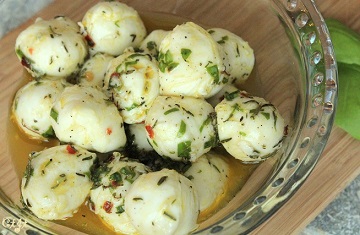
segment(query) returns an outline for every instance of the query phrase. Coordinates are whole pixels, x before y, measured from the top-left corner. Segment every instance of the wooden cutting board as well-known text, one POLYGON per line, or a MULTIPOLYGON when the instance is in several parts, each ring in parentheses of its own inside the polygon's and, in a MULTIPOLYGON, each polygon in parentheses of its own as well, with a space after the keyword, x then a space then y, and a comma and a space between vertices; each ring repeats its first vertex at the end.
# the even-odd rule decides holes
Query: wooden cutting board
MULTIPOLYGON (((287 203, 273 216, 252 233, 256 234, 295 234, 301 231, 308 224, 360 173, 360 141, 357 141, 338 128, 334 127, 327 145, 323 154, 315 169, 303 185, 287 203)), ((21 76, 17 60, 15 57, 13 48, 15 37, 35 18, 32 18, 26 23, 5 36, 0 42, 0 79, 9 76, 15 79, 0 80, 1 89, 0 100, 0 109, 2 113, 8 108, 10 103, 9 92, 14 90, 13 86, 18 86, 16 82, 17 76, 21 76)), ((360 33, 360 0, 324 0, 317 3, 324 17, 330 17, 338 19, 355 30, 360 33)), ((55 4, 51 4, 42 14, 52 16, 56 13, 55 4)), ((83 12, 83 9, 71 9, 74 14, 83 12)), ((3 134, 6 131, 2 125, 0 130, 3 134)), ((6 122, 3 114, 0 122, 6 122)), ((84 9, 87 9, 90 4, 85 4, 84 9)), ((61 1, 64 4, 71 1, 61 1)))

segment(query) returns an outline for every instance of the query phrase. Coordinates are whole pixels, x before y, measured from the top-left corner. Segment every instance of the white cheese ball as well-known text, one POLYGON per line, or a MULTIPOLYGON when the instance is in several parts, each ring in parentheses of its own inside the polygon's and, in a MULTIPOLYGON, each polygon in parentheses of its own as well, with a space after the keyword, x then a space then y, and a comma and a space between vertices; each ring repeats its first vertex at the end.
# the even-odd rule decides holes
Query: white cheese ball
POLYGON ((251 96, 245 92, 238 91, 226 95, 224 100, 219 103, 215 108, 217 116, 217 120, 219 140, 228 152, 234 157, 246 163, 258 163, 275 154, 277 150, 281 147, 284 136, 285 123, 275 106, 262 98, 251 96))
POLYGON ((108 225, 116 232, 124 234, 134 234, 136 231, 124 209, 124 199, 133 183, 140 175, 148 172, 149 171, 146 166, 140 163, 128 161, 116 152, 110 163, 107 163, 105 167, 97 169, 98 173, 98 177, 95 181, 95 185, 90 194, 90 209, 96 214, 108 225))
POLYGON ((97 86, 102 88, 104 84, 104 80, 106 71, 108 67, 109 63, 114 57, 110 55, 102 53, 97 53, 91 57, 86 61, 82 67, 78 76, 78 80, 77 83, 84 86, 97 86))
POLYGON ((165 158, 170 158, 176 161, 189 161, 193 162, 202 155, 210 150, 214 145, 216 139, 216 135, 212 117, 214 110, 212 106, 204 100, 191 97, 158 96, 155 100, 149 111, 145 120, 145 126, 147 133, 147 139, 157 153, 165 158))
POLYGON ((51 80, 49 79, 43 79, 39 81, 34 80, 28 83, 17 91, 12 106, 12 116, 19 127, 29 138, 40 140, 48 140, 48 138, 55 137, 53 129, 51 125, 51 120, 50 113, 53 103, 64 89, 66 82, 62 79, 51 80))
POLYGON ((135 47, 139 46, 141 42, 146 36, 146 29, 137 11, 125 4, 115 1, 110 2, 108 1, 104 1, 98 3, 89 9, 84 16, 80 24, 83 29, 89 44, 91 53, 102 52, 112 55, 117 56, 123 53, 124 49, 130 46, 135 47))
POLYGON ((214 107, 224 99, 225 92, 226 93, 231 93, 235 91, 238 91, 238 88, 231 84, 226 84, 220 91, 213 96, 208 99, 207 98, 207 102, 211 104, 214 107))
POLYGON ((90 178, 90 169, 97 155, 77 146, 69 145, 61 145, 46 149, 40 152, 35 152, 30 155, 29 161, 23 179, 22 177, 21 186, 22 199, 25 204, 38 218, 46 220, 54 220, 65 219, 72 216, 84 202, 90 192, 92 186, 92 182, 90 178))
POLYGON ((33 24, 20 33, 16 40, 15 49, 17 55, 23 66, 35 77, 41 77, 45 75, 57 77, 66 77, 78 72, 81 66, 84 62, 88 54, 88 48, 86 42, 80 33, 80 30, 77 24, 68 18, 64 17, 57 17, 51 20, 45 20, 39 19, 33 24))
POLYGON ((218 92, 228 81, 226 68, 227 58, 222 48, 211 36, 205 29, 191 22, 176 26, 161 42, 159 51, 160 87, 160 93, 163 95, 178 95, 208 98, 218 92))
POLYGON ((107 72, 105 80, 105 85, 104 87, 108 89, 114 102, 118 108, 123 118, 125 123, 130 124, 139 123, 144 121, 148 110, 156 97, 159 95, 159 89, 158 68, 155 59, 147 54, 129 52, 113 60, 107 72))
POLYGON ((140 234, 177 235, 181 235, 188 234, 197 227, 197 219, 199 212, 199 206, 198 197, 191 181, 182 175, 173 170, 164 169, 160 171, 141 175, 134 183, 125 197, 125 210, 129 217, 131 222, 140 234))
POLYGON ((122 118, 114 104, 98 89, 91 87, 74 86, 65 88, 65 89, 55 102, 51 110, 51 120, 54 131, 58 139, 63 142, 73 143, 89 150, 97 151, 102 153, 116 150, 122 147, 126 144, 126 137, 122 118))
POLYGON ((192 181, 199 197, 200 205, 200 210, 201 212, 212 206, 213 204, 224 196, 228 186, 229 176, 229 167, 228 163, 215 152, 208 152, 194 162, 188 170, 183 174, 192 181))
POLYGON ((238 85, 243 83, 246 81, 253 69, 255 61, 255 58, 253 50, 246 41, 239 36, 225 29, 219 28, 213 28, 208 30, 208 31, 217 43, 223 47, 225 53, 228 58, 228 65, 225 66, 229 68, 230 76, 230 81, 238 85))
POLYGON ((141 42, 139 49, 143 51, 143 52, 151 55, 157 59, 159 52, 159 47, 162 41, 169 32, 170 31, 160 30, 162 29, 158 29, 153 31, 141 42))
POLYGON ((147 134, 144 123, 141 123, 137 124, 131 124, 128 126, 129 130, 129 134, 132 135, 131 138, 133 141, 133 143, 132 144, 136 146, 138 150, 145 151, 152 151, 154 150, 147 140, 147 134))

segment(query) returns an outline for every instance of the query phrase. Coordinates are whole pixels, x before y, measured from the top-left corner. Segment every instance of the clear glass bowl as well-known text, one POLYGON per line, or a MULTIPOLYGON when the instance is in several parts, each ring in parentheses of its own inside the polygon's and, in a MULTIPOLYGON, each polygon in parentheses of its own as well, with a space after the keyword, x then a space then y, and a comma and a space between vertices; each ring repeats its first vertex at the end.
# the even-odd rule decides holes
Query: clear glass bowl
MULTIPOLYGON (((268 218, 288 200, 302 184, 315 166, 325 146, 332 127, 337 95, 337 70, 332 46, 326 26, 322 17, 311 0, 233 0, 219 1, 215 0, 179 1, 159 1, 127 0, 123 2, 137 9, 143 18, 149 31, 155 28, 171 29, 177 24, 186 21, 193 21, 206 27, 219 27, 227 29, 247 40, 255 53, 256 63, 253 73, 243 88, 253 94, 264 97, 278 107, 289 126, 288 134, 283 147, 277 155, 259 165, 236 196, 222 209, 207 220, 201 223, 195 234, 244 234, 253 230, 268 218)), ((22 146, 11 147, 9 137, 9 108, 16 91, 23 82, 23 74, 20 64, 12 50, 11 54, 1 54, 0 58, 1 66, 8 65, 6 72, 0 74, 0 85, 3 91, 1 95, 1 140, 2 145, 0 159, 1 170, 0 177, 0 212, 3 228, 10 233, 15 232, 19 234, 73 234, 78 231, 52 222, 38 220, 23 210, 20 201, 19 179, 12 158, 15 149, 21 149, 22 146)), ((65 15, 79 22, 85 11, 97 1, 56 1, 50 10, 41 11, 38 15, 46 19, 59 15, 65 15)), ((17 35, 4 38, 7 47, 13 47, 17 35)), ((23 25, 18 31, 25 28, 23 25)))

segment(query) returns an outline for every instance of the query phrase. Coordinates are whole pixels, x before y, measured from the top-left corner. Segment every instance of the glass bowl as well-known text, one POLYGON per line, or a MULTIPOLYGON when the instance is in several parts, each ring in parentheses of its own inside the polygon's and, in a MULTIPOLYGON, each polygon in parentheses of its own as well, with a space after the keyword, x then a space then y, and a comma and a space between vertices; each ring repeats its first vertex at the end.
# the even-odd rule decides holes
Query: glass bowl
MULTIPOLYGON (((218 27, 227 29, 246 40, 254 50, 256 60, 254 69, 249 79, 241 88, 270 101, 277 107, 288 125, 288 134, 281 150, 273 157, 259 164, 245 167, 250 173, 244 175, 242 187, 233 199, 226 203, 222 209, 201 223, 195 234, 244 234, 250 232, 275 213, 296 191, 302 184, 315 166, 325 146, 332 127, 337 95, 337 69, 331 42, 324 20, 312 0, 228 0, 224 1, 210 0, 185 1, 181 0, 175 1, 164 0, 160 1, 124 0, 123 2, 135 8, 141 15, 149 32, 154 28, 171 29, 177 24, 187 21, 193 21, 205 27, 218 27)), ((7 54, 1 49, 0 60, 0 85, 2 89, 1 98, 1 140, 2 146, 0 154, 0 212, 3 228, 10 233, 27 234, 69 234, 82 233, 76 230, 80 227, 83 233, 92 233, 92 228, 87 226, 81 219, 71 229, 60 222, 41 221, 24 210, 20 202, 19 178, 17 174, 19 164, 14 164, 13 159, 14 155, 24 155, 23 138, 11 135, 14 130, 10 118, 10 106, 15 93, 24 82, 24 73, 12 48, 7 54)), ((67 1, 56 1, 49 7, 36 15, 48 19, 58 15, 65 15, 76 21, 80 21, 85 11, 95 4, 96 0, 78 1, 65 0, 67 1)), ((4 44, 0 47, 14 48, 16 35, 34 21, 35 17, 30 21, 24 24, 2 40, 4 44)), ((19 156, 25 163, 27 155, 19 156)))

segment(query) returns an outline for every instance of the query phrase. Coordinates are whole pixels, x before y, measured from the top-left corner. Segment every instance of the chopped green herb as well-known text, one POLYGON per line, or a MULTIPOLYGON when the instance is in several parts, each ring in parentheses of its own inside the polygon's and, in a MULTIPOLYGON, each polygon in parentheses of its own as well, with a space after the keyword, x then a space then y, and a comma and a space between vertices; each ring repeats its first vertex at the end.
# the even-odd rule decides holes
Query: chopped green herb
POLYGON ((147 49, 151 51, 157 48, 157 46, 156 42, 152 41, 148 41, 150 42, 147 42, 147 49))
POLYGON ((248 135, 244 132, 240 131, 239 133, 241 136, 245 136, 248 135))
POLYGON ((124 212, 125 211, 123 207, 123 205, 120 205, 116 207, 116 214, 120 214, 124 212))
POLYGON ((25 182, 24 188, 26 188, 30 180, 31 176, 33 176, 34 170, 34 169, 31 164, 31 160, 29 160, 24 174, 25 182))
POLYGON ((174 221, 176 221, 176 218, 167 212, 165 211, 162 213, 169 218, 174 221))
POLYGON ((268 121, 270 118, 270 114, 265 112, 261 112, 261 113, 268 121))
POLYGON ((129 181, 127 182, 133 183, 135 179, 136 176, 135 167, 127 166, 120 168, 120 173, 124 175, 125 175, 125 180, 129 181))
POLYGON ((192 52, 190 49, 182 48, 181 51, 182 58, 186 61, 186 60, 190 55, 192 52))
POLYGON ((200 127, 200 130, 199 128, 200 133, 203 131, 204 127, 210 124, 212 120, 211 116, 209 115, 204 121, 200 127))
POLYGON ((224 44, 226 40, 227 41, 228 40, 228 36, 224 36, 220 39, 222 40, 217 41, 218 44, 224 44))
POLYGON ((67 181, 67 178, 65 174, 60 174, 56 181, 56 184, 55 185, 51 187, 51 189, 55 189, 56 188, 61 184, 67 181))
POLYGON ((207 73, 208 72, 214 79, 215 84, 219 84, 220 80, 219 70, 217 65, 210 65, 206 66, 207 73))
POLYGON ((179 109, 177 108, 172 108, 164 112, 164 115, 167 115, 173 112, 179 111, 179 109))
POLYGON ((159 187, 163 182, 164 184, 165 180, 169 177, 167 176, 162 176, 159 180, 157 184, 159 187))
POLYGON ((177 147, 178 157, 182 158, 187 160, 190 159, 191 147, 191 141, 183 141, 185 142, 180 142, 177 147))
POLYGON ((185 134, 186 130, 186 124, 182 119, 181 121, 179 131, 178 130, 177 137, 179 138, 183 136, 185 134))
POLYGON ((53 107, 50 112, 50 116, 55 120, 56 123, 58 118, 58 113, 53 107))
POLYGON ((224 122, 225 122, 231 119, 236 111, 243 111, 239 105, 240 104, 236 103, 232 106, 233 109, 229 116, 224 122))
POLYGON ((174 68, 178 66, 178 63, 173 61, 173 57, 170 51, 171 50, 167 50, 167 52, 165 54, 161 52, 160 52, 158 57, 159 63, 159 68, 161 72, 165 72, 166 68, 170 71, 174 69, 174 68))
POLYGON ((55 137, 55 134, 53 129, 52 126, 49 126, 48 130, 41 135, 45 138, 50 138, 55 137))
POLYGON ((141 106, 142 104, 133 103, 130 107, 126 107, 124 108, 128 111, 132 111, 131 110, 141 106))
POLYGON ((221 173, 218 167, 214 164, 210 163, 219 173, 221 173))
POLYGON ((210 136, 210 139, 204 143, 204 149, 210 148, 216 146, 216 140, 215 136, 210 136))
POLYGON ((220 140, 220 143, 225 143, 231 140, 232 138, 231 137, 226 139, 220 140))
POLYGON ((90 156, 83 158, 82 161, 90 160, 94 157, 91 156, 90 156))
POLYGON ((81 173, 77 173, 77 171, 75 174, 82 177, 86 177, 86 175, 81 173))
POLYGON ((216 31, 212 30, 209 30, 208 33, 210 34, 212 34, 216 31))
POLYGON ((225 92, 224 97, 226 100, 231 101, 237 97, 239 97, 240 93, 240 90, 237 90, 232 92, 228 93, 230 92, 225 92))
POLYGON ((136 201, 140 201, 144 199, 140 197, 139 197, 134 197, 133 200, 136 201))
POLYGON ((115 172, 109 176, 109 179, 112 181, 116 182, 117 184, 122 182, 122 178, 121 173, 117 172, 115 172))
POLYGON ((173 69, 179 65, 179 63, 173 62, 169 64, 167 68, 168 68, 168 71, 172 71, 173 69))

